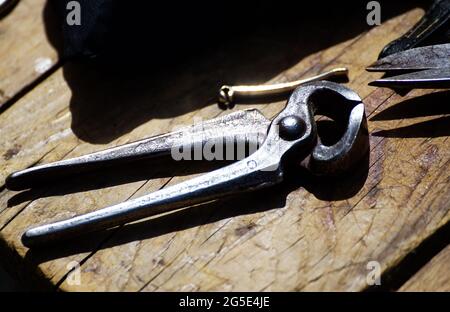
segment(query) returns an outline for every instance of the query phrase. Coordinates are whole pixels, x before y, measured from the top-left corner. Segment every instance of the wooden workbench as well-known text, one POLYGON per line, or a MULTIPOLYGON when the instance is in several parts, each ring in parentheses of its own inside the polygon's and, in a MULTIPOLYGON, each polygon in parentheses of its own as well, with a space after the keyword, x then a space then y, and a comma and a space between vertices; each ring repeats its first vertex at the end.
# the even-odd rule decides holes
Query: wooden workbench
MULTIPOLYGON (((449 91, 414 90, 404 95, 385 89, 369 87, 367 83, 381 75, 366 72, 364 68, 375 60, 382 47, 409 29, 424 14, 422 9, 410 8, 392 15, 380 26, 337 37, 326 45, 308 49, 299 41, 301 29, 289 38, 261 31, 230 46, 218 47, 207 56, 158 73, 157 79, 147 74, 130 78, 98 73, 88 67, 61 62, 45 25, 45 0, 22 0, 10 15, 0 21, 0 104, 3 108, 0 116, 0 259, 13 275, 31 285, 67 291, 86 290, 165 291, 188 290, 258 291, 327 290, 450 290, 449 237, 450 204, 449 91), (350 68, 350 86, 364 99, 368 115, 371 147, 370 159, 349 175, 339 180, 323 180, 300 173, 278 187, 258 193, 209 204, 97 233, 81 240, 45 249, 29 250, 21 244, 20 236, 30 226, 65 218, 137 197, 192 177, 190 168, 156 168, 149 163, 134 172, 122 170, 19 193, 6 190, 3 185, 7 174, 30 166, 76 156, 172 130, 176 126, 225 114, 213 100, 221 83, 277 82, 306 77, 330 68, 343 66, 350 68), (374 261, 379 262, 382 274, 380 287, 368 286, 367 279, 374 261), (79 273, 80 283, 76 283, 73 274, 79 273)), ((276 115, 284 106, 283 102, 237 105, 236 109, 256 107, 269 117, 276 115)))

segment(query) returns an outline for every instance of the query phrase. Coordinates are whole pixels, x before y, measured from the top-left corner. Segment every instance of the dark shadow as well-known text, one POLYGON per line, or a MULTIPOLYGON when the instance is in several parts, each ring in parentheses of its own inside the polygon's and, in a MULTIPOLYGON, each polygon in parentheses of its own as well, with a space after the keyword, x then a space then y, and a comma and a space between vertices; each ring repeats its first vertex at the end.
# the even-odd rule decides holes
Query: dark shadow
POLYGON ((387 130, 383 130, 372 133, 373 136, 383 137, 398 138, 424 138, 441 137, 450 136, 450 116, 446 116, 423 122, 399 128, 387 130))
POLYGON ((56 12, 54 7, 48 2, 47 2, 44 8, 43 13, 43 19, 45 23, 46 34, 47 38, 53 47, 55 48, 59 55, 59 59, 63 58, 62 52, 64 47, 63 40, 63 35, 61 27, 61 19, 57 12, 56 12))
MULTIPOLYGON (((390 107, 373 116, 370 121, 393 120, 426 116, 436 116, 450 113, 450 108, 448 104, 448 100, 450 96, 450 91, 443 91, 425 95, 407 100, 390 107)), ((403 138, 418 138, 441 137, 450 135, 450 116, 443 116, 438 118, 395 129, 383 130, 372 133, 373 136, 403 138)))
POLYGON ((441 115, 450 113, 450 105, 448 105, 450 97, 450 91, 441 91, 409 99, 387 108, 370 118, 371 121, 392 120, 397 120, 399 119, 441 115))
MULTIPOLYGON (((392 90, 398 95, 402 96, 402 97, 407 95, 408 93, 414 89, 414 87, 410 87, 405 87, 401 88, 395 87, 388 87, 392 90)), ((384 75, 379 79, 383 79, 392 77, 410 72, 408 71, 391 71, 387 73, 382 74, 384 75)))
MULTIPOLYGON (((153 118, 170 118, 196 110, 215 101, 219 87, 223 84, 253 84, 267 81, 312 53, 354 37, 370 29, 366 22, 367 11, 365 1, 317 3, 286 3, 263 1, 256 5, 251 0, 245 5, 240 1, 229 1, 225 7, 201 4, 183 7, 184 12, 180 15, 178 6, 165 5, 161 8, 149 4, 142 12, 130 4, 120 15, 120 28, 105 46, 102 57, 89 61, 66 60, 63 71, 72 93, 70 106, 72 114, 72 129, 80 139, 93 143, 107 143, 153 118), (152 12, 149 18, 145 12, 152 12)), ((408 1, 403 2, 383 1, 383 20, 388 19, 414 7, 428 5, 423 1, 408 1)), ((47 22, 47 31, 50 38, 54 38, 53 27, 47 22)), ((312 68, 307 71, 312 74, 318 72, 322 68, 312 68)))
POLYGON ((352 197, 358 193, 364 185, 367 179, 369 170, 370 156, 368 152, 366 155, 351 171, 335 177, 321 177, 312 175, 311 173, 306 170, 300 174, 304 180, 303 187, 309 192, 315 195, 315 197, 321 200, 328 201, 344 200, 352 197))
POLYGON ((393 91, 397 94, 401 96, 405 96, 412 90, 414 89, 408 88, 401 88, 403 89, 397 88, 393 88, 393 91))

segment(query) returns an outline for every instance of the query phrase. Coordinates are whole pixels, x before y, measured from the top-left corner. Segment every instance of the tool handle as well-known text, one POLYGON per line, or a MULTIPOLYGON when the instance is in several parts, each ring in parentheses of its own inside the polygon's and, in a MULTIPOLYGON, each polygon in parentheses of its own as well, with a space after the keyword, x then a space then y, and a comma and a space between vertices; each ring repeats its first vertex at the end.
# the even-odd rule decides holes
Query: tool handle
POLYGON ((170 153, 170 145, 171 141, 169 137, 164 135, 154 137, 102 151, 74 158, 33 167, 20 171, 14 173, 8 176, 5 182, 8 189, 17 191, 40 186, 44 183, 53 181, 79 174, 88 173, 103 168, 126 163, 140 159, 161 156, 170 153))
POLYGON ((265 153, 258 151, 250 157, 226 167, 176 185, 165 188, 145 196, 134 199, 123 203, 62 221, 37 227, 26 231, 22 237, 22 241, 25 246, 31 247, 75 237, 87 233, 110 228, 162 213, 218 199, 227 195, 268 186, 280 182, 282 178, 280 169, 266 171, 262 170, 268 165, 265 153))

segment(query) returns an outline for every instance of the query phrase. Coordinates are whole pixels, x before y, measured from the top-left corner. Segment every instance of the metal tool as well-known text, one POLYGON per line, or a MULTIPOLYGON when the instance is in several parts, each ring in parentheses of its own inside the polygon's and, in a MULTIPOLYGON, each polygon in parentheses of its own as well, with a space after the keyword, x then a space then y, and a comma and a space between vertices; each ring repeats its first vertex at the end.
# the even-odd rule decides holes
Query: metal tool
POLYGON ((238 193, 269 187, 282 181, 285 173, 291 165, 302 164, 317 175, 335 175, 350 168, 366 155, 369 146, 368 135, 364 106, 358 95, 351 90, 336 83, 324 81, 306 85, 295 90, 291 96, 285 108, 271 121, 267 120, 256 110, 237 112, 193 127, 75 159, 28 169, 11 175, 6 184, 8 188, 16 189, 28 187, 48 174, 59 175, 67 169, 77 172, 91 170, 97 167, 144 157, 154 157, 168 152, 182 142, 189 141, 188 145, 197 144, 205 144, 205 139, 224 137, 233 139, 235 134, 241 134, 253 128, 264 133, 261 146, 251 155, 232 164, 179 184, 164 188, 151 194, 66 220, 36 227, 25 232, 22 238, 23 244, 30 247, 120 225, 143 218, 178 209, 207 202, 238 193), (325 115, 346 126, 345 132, 337 143, 331 146, 324 146, 318 136, 314 118, 316 114, 325 115), (336 106, 336 96, 343 101, 336 106))
POLYGON ((384 48, 380 54, 379 58, 383 58, 396 53, 421 46, 449 42, 448 40, 450 35, 450 0, 435 0, 433 4, 420 21, 410 30, 404 35, 390 43, 384 48), (425 43, 431 39, 435 40, 439 42, 430 42, 427 44, 425 43))
POLYGON ((393 54, 379 60, 367 68, 368 71, 399 73, 404 72, 408 73, 377 80, 370 83, 369 85, 375 86, 395 88, 450 88, 450 44, 437 45, 417 48, 393 54))
POLYGON ((291 92, 296 88, 307 83, 329 79, 329 78, 342 76, 347 77, 348 73, 348 68, 336 68, 315 76, 290 82, 264 85, 247 85, 231 86, 225 85, 220 88, 218 99, 219 104, 227 108, 232 108, 236 100, 247 98, 251 98, 271 96, 287 94, 291 92))

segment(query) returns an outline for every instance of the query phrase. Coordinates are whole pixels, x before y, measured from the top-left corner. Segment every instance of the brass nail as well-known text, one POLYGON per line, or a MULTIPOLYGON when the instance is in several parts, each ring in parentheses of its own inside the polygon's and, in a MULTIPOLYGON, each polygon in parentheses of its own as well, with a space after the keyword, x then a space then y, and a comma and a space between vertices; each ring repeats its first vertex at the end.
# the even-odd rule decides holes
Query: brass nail
POLYGON ((243 97, 250 98, 255 97, 274 96, 290 92, 299 86, 311 82, 318 81, 327 79, 331 77, 343 76, 348 77, 348 68, 336 68, 312 77, 307 78, 285 83, 262 85, 243 85, 233 86, 225 85, 220 88, 218 102, 228 108, 231 108, 235 102, 237 98, 243 97))

